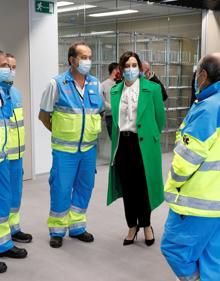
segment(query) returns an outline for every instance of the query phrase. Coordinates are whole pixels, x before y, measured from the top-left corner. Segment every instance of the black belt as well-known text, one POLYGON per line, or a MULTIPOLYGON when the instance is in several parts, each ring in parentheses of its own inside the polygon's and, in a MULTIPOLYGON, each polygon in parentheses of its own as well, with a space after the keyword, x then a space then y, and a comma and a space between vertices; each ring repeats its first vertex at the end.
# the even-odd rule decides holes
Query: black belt
POLYGON ((120 132, 121 136, 128 137, 137 135, 138 134, 130 131, 122 131, 120 132))

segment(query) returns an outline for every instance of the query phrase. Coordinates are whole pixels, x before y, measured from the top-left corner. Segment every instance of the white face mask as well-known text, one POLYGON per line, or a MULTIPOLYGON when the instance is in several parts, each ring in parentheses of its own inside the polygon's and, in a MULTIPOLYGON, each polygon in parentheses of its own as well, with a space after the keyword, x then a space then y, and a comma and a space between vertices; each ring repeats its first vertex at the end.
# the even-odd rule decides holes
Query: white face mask
POLYGON ((84 75, 88 74, 90 72, 91 66, 92 63, 90 59, 80 59, 79 64, 79 66, 77 68, 78 72, 84 75))

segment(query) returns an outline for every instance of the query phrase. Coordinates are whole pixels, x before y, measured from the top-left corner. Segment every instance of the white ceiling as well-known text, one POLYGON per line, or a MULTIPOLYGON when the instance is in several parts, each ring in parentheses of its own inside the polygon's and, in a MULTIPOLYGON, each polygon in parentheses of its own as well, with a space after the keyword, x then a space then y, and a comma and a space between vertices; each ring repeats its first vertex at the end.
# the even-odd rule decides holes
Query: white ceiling
MULTIPOLYGON (((71 0, 74 2, 74 6, 78 5, 89 4, 97 7, 85 10, 67 12, 58 14, 58 19, 59 27, 79 27, 82 25, 98 25, 106 23, 115 22, 117 18, 117 22, 125 21, 134 20, 138 18, 145 18, 163 16, 168 16, 181 14, 198 13, 198 10, 194 9, 187 8, 171 7, 167 7, 161 6, 157 4, 149 4, 146 2, 131 0, 71 0), (134 9, 139 11, 138 13, 120 16, 103 17, 97 18, 87 16, 92 13, 107 12, 117 10, 134 9)), ((62 0, 58 0, 59 3, 62 0)))

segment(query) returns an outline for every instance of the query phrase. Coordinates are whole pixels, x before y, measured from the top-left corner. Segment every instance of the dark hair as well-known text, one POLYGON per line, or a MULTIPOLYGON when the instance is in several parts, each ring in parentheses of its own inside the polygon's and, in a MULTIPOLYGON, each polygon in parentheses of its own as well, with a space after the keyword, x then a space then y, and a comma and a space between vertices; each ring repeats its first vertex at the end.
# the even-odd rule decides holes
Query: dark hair
POLYGON ((128 51, 123 54, 122 55, 120 58, 119 63, 120 72, 123 73, 125 66, 126 62, 128 61, 130 57, 132 57, 136 58, 138 65, 140 70, 142 70, 142 65, 141 61, 139 57, 136 53, 131 51, 128 51))
POLYGON ((211 83, 214 83, 220 80, 220 59, 214 55, 206 55, 201 61, 198 66, 198 71, 196 72, 200 73, 203 69, 204 70, 207 72, 208 78, 211 83))
POLYGON ((69 60, 71 56, 75 58, 76 58, 78 54, 76 50, 78 46, 82 45, 85 46, 86 46, 90 48, 88 44, 86 42, 82 41, 83 42, 76 42, 71 45, 68 51, 68 62, 70 66, 71 64, 69 60))
POLYGON ((0 50, 0 55, 4 55, 5 56, 6 55, 4 51, 0 50))
POLYGON ((120 65, 116 62, 113 62, 108 65, 108 69, 110 76, 112 74, 113 70, 117 69, 119 66, 120 65))
POLYGON ((10 53, 6 53, 6 57, 13 58, 15 59, 15 56, 10 53))

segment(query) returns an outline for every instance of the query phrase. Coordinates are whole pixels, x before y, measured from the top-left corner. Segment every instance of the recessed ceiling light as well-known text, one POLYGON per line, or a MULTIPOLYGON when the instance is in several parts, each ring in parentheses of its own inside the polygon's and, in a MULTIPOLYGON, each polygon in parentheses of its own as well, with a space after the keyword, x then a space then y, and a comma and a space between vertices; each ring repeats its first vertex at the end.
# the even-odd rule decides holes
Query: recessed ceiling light
POLYGON ((62 13, 66 12, 75 11, 81 10, 88 9, 96 7, 97 6, 91 5, 77 5, 79 6, 75 6, 60 8, 58 8, 58 13, 62 13))
POLYGON ((162 0, 161 3, 166 3, 173 2, 177 2, 177 0, 162 0))
POLYGON ((61 2, 57 2, 57 7, 61 7, 71 5, 75 4, 73 3, 75 2, 65 1, 59 1, 61 2))
POLYGON ((88 15, 91 17, 100 17, 111 16, 122 15, 126 14, 137 13, 138 11, 139 10, 134 10, 128 9, 130 10, 121 10, 109 12, 100 13, 92 14, 88 15))
POLYGON ((101 35, 110 34, 114 33, 114 31, 93 31, 89 34, 94 35, 101 35))

